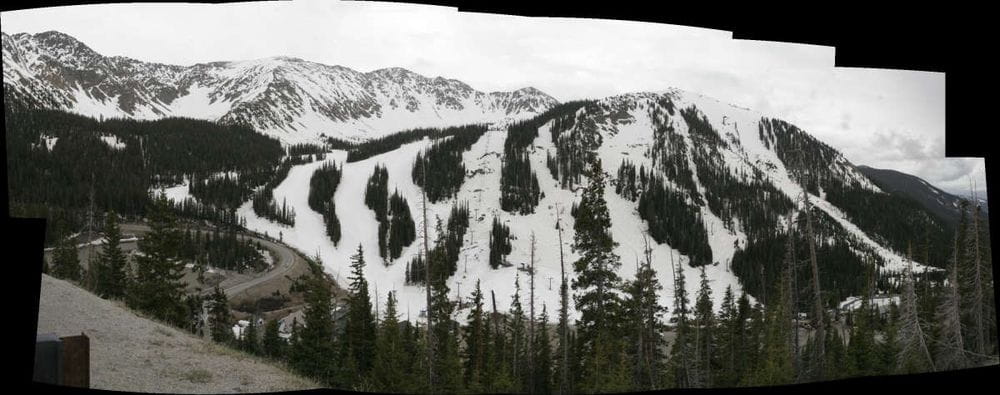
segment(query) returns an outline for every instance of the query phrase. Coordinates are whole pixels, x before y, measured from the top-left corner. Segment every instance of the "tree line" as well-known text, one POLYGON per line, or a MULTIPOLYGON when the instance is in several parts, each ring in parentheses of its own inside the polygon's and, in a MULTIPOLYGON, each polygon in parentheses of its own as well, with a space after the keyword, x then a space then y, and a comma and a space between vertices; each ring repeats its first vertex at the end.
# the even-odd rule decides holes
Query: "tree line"
MULTIPOLYGON (((295 325, 288 344, 277 338, 277 324, 269 321, 261 335, 253 323, 237 346, 275 359, 327 386, 360 391, 422 393, 563 393, 640 391, 671 388, 716 388, 788 384, 859 376, 936 371, 977 366, 997 358, 996 328, 992 303, 992 272, 987 230, 977 215, 966 215, 953 239, 946 281, 916 275, 908 269, 898 279, 898 301, 881 308, 877 303, 876 266, 871 260, 860 275, 865 279, 859 308, 830 315, 826 302, 805 314, 809 322, 799 322, 798 289, 820 289, 794 276, 801 251, 796 245, 816 240, 812 217, 802 213, 802 225, 790 220, 785 232, 806 232, 807 238, 787 238, 770 284, 772 293, 754 299, 727 288, 716 310, 706 268, 702 265, 696 293, 688 295, 683 262, 671 258, 668 265, 675 291, 669 307, 659 303, 660 284, 654 267, 662 267, 648 242, 634 279, 620 279, 621 258, 616 255, 608 208, 603 196, 606 183, 599 162, 592 161, 588 170, 589 181, 577 206, 571 246, 578 257, 561 277, 560 298, 555 326, 549 322, 549 305, 536 306, 534 295, 535 242, 528 244, 530 257, 526 291, 518 274, 508 311, 497 311, 493 291, 487 296, 478 282, 470 297, 451 301, 446 283, 448 253, 427 254, 432 281, 425 325, 402 319, 394 292, 388 292, 384 312, 374 313, 361 246, 354 255, 343 326, 334 325, 333 298, 317 257, 309 274, 297 280, 296 292, 302 292, 307 305, 303 322, 295 325), (464 326, 454 318, 460 304, 469 306, 464 326), (581 317, 571 324, 568 312, 574 308, 581 317)), ((170 266, 163 251, 171 244, 166 217, 156 216, 153 236, 142 247, 146 253, 134 281, 155 278, 162 282, 170 276, 139 276, 170 266)), ((226 318, 223 292, 209 297, 210 317, 226 318)), ((449 234, 439 230, 433 249, 446 250, 449 234)), ((163 291, 135 294, 158 300, 153 295, 177 295, 163 291)), ((150 309, 172 303, 136 303, 150 309)), ((146 290, 167 290, 164 286, 147 284, 146 290)), ((816 261, 816 254, 806 251, 807 260, 816 261)), ((963 210, 976 211, 980 208, 963 205, 963 210)), ((218 329, 220 339, 232 336, 218 329)), ((177 314, 165 307, 160 314, 177 314)), ((65 270, 55 264, 52 272, 65 270)))
POLYGON ((401 254, 403 249, 411 244, 416 239, 416 229, 406 200, 396 189, 390 197, 388 193, 388 171, 383 165, 376 165, 366 187, 365 198, 366 205, 375 212, 376 219, 379 224, 378 230, 379 252, 380 256, 385 259, 386 264, 398 258, 401 254))
POLYGON ((487 125, 472 125, 464 127, 451 128, 448 137, 439 138, 426 150, 417 154, 413 164, 411 174, 413 182, 425 190, 427 197, 431 203, 437 202, 455 196, 458 192, 466 177, 466 170, 463 159, 463 153, 471 148, 487 131, 487 125), (429 178, 425 177, 425 174, 433 175, 429 178))
POLYGON ((322 164, 312 175, 310 181, 310 188, 308 198, 308 203, 311 209, 321 214, 323 217, 327 235, 335 245, 339 243, 341 236, 340 222, 336 214, 336 208, 334 199, 334 195, 341 179, 342 167, 339 169, 335 163, 328 162, 322 164))
MULTIPOLYGON (((178 184, 195 174, 209 174, 228 172, 250 175, 279 163, 283 153, 280 142, 243 126, 221 125, 206 121, 178 118, 144 121, 121 119, 98 120, 61 111, 27 108, 12 102, 4 105, 4 121, 6 130, 10 205, 12 216, 47 217, 46 243, 50 245, 67 235, 77 231, 87 223, 91 212, 113 211, 129 219, 144 216, 151 202, 150 189, 162 185, 178 184), (101 136, 113 136, 122 144, 111 148, 101 136)), ((232 192, 213 193, 204 203, 222 206, 221 202, 233 202, 232 192)), ((202 191, 195 185, 192 194, 199 195, 202 191)))

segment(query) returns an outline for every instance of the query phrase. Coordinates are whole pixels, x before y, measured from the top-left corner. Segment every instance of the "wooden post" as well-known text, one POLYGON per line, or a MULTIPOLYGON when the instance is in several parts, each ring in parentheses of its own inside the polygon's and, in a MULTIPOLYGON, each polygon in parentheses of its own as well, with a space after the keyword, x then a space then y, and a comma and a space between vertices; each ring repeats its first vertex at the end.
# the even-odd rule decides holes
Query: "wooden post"
POLYGON ((89 339, 85 334, 81 333, 81 335, 75 336, 62 337, 62 361, 63 371, 62 384, 68 386, 85 388, 89 388, 90 380, 90 354, 89 339))

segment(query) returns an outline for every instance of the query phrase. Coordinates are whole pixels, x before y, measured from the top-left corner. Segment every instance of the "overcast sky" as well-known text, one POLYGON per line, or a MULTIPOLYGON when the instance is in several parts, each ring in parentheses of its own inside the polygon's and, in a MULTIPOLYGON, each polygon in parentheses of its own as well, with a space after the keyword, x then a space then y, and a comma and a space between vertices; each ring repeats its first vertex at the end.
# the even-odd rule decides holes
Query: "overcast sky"
POLYGON ((584 98, 596 98, 636 91, 660 91, 673 87, 700 93, 788 120, 842 151, 852 163, 899 170, 922 177, 949 192, 967 190, 971 178, 980 188, 986 184, 983 159, 944 158, 945 106, 945 74, 907 71, 834 68, 834 47, 730 39, 733 32, 670 25, 610 20, 524 17, 457 12, 454 8, 418 5, 367 3, 359 4, 299 0, 212 5, 178 4, 135 4, 89 5, 3 12, 0 17, 4 33, 59 31, 72 35, 101 54, 127 56, 141 60, 183 65, 224 60, 245 60, 281 55, 366 71, 398 65, 424 75, 459 79, 482 91, 509 90, 533 85, 561 101, 584 98))

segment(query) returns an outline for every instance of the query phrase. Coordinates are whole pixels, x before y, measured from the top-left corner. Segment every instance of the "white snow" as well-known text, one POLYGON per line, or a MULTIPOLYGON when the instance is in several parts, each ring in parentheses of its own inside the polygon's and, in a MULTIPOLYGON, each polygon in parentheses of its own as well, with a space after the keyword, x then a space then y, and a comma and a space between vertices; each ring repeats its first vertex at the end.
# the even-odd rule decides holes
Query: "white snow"
POLYGON ((171 113, 181 116, 190 117, 198 119, 209 119, 214 120, 218 119, 230 111, 233 103, 223 100, 223 98, 212 99, 213 89, 196 84, 188 88, 188 94, 177 98, 171 104, 171 113))
POLYGON ((112 149, 118 150, 126 148, 126 144, 118 139, 118 137, 114 135, 103 135, 99 137, 99 138, 112 149))
POLYGON ((42 135, 41 137, 44 143, 45 148, 49 151, 51 151, 59 139, 58 137, 53 137, 45 135, 42 135))
POLYGON ((155 194, 164 193, 168 200, 176 202, 181 202, 188 198, 196 199, 190 193, 189 184, 189 180, 185 179, 185 181, 181 184, 168 187, 154 188, 150 190, 150 194, 155 194))
MULTIPOLYGON (((879 295, 871 298, 871 306, 876 308, 879 310, 885 310, 892 304, 899 305, 899 295, 879 295)), ((850 296, 839 304, 840 311, 852 311, 861 307, 863 301, 861 297, 855 296, 850 296)))

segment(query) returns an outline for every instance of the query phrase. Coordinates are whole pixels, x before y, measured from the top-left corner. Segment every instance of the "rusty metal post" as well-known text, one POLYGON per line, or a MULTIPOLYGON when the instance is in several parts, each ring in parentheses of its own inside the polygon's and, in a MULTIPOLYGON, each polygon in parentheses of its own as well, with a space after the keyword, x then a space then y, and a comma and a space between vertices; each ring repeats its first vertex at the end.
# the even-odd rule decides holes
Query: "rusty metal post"
POLYGON ((62 342, 62 384, 68 386, 85 388, 89 388, 90 380, 90 355, 89 338, 82 332, 79 336, 70 336, 59 338, 62 342))

